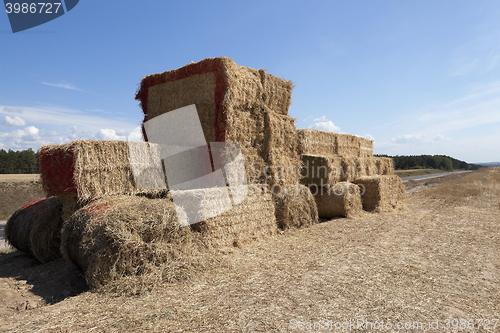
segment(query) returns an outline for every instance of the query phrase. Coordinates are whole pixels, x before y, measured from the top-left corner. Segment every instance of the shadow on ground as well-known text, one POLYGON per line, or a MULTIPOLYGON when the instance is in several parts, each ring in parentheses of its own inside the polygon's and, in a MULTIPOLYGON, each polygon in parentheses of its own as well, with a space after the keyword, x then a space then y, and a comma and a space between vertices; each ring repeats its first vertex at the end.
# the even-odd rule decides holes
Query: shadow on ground
POLYGON ((80 270, 75 267, 68 264, 61 258, 45 264, 42 264, 32 257, 20 251, 13 252, 0 254, 0 279, 3 283, 2 289, 13 289, 12 292, 16 292, 23 296, 29 298, 29 294, 39 296, 45 304, 53 304, 61 301, 68 297, 75 296, 89 289, 84 277, 80 270))

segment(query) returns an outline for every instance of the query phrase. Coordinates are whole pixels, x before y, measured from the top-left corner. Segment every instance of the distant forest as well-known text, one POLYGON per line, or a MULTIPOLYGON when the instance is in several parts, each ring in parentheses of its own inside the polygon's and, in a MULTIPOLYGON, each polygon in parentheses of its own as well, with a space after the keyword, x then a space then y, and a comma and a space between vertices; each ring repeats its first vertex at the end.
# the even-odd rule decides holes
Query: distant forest
POLYGON ((381 157, 389 157, 393 159, 395 169, 403 170, 412 169, 439 169, 449 171, 456 169, 475 170, 482 167, 481 165, 469 164, 467 162, 461 161, 451 157, 443 155, 439 155, 399 156, 375 155, 381 157))
POLYGON ((31 149, 20 151, 14 151, 10 150, 6 151, 2 148, 0 151, 0 174, 35 174, 39 173, 39 167, 38 154, 31 149))

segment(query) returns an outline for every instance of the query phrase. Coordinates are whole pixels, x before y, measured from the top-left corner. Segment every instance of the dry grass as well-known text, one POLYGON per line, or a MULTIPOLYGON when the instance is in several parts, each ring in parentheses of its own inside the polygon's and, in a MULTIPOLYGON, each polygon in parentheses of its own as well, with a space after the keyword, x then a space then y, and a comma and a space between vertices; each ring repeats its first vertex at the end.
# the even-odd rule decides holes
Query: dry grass
MULTIPOLYGON (((500 172, 499 168, 475 172, 459 180, 408 196, 407 208, 388 214, 364 214, 356 219, 338 219, 301 229, 292 229, 265 244, 245 248, 227 257, 230 267, 209 272, 201 278, 185 283, 167 284, 153 294, 136 297, 119 297, 86 292, 56 304, 2 318, 3 325, 11 325, 9 332, 135 332, 139 331, 164 332, 290 332, 290 320, 318 321, 326 318, 335 322, 362 319, 395 323, 437 320, 443 326, 446 319, 498 318, 500 310, 500 235, 499 222, 500 172)), ((478 333, 494 331, 475 328, 478 333)), ((416 329, 404 331, 422 332, 416 329)))
POLYGON ((39 181, 40 179, 40 175, 38 174, 0 174, 0 182, 20 182, 39 181))

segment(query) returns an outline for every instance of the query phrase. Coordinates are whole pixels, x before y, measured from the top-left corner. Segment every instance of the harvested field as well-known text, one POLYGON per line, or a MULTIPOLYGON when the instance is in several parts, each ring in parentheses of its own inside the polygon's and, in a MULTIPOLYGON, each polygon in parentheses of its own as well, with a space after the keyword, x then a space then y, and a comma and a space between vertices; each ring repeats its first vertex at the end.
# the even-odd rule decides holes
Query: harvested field
POLYGON ((27 203, 45 196, 43 192, 40 180, 37 181, 33 180, 31 181, 15 181, 0 182, 0 220, 6 220, 19 208, 27 203))
MULTIPOLYGON (((500 207, 500 168, 476 171, 461 178, 408 196, 406 208, 394 212, 377 214, 365 213, 353 219, 338 219, 314 225, 304 229, 291 229, 264 244, 246 247, 228 256, 228 267, 207 272, 204 276, 187 282, 167 284, 152 294, 130 297, 84 292, 54 304, 41 306, 31 310, 10 310, 1 317, 0 328, 9 332, 52 332, 103 331, 132 332, 148 330, 154 332, 189 331, 206 332, 291 332, 291 320, 310 322, 326 319, 334 323, 360 319, 371 321, 424 323, 437 320, 440 328, 437 332, 458 330, 444 330, 445 319, 498 318, 500 310, 500 233, 498 216, 500 207)), ((6 264, 35 268, 33 263, 23 261, 26 256, 12 253, 0 255, 0 281, 28 282, 24 291, 9 287, 8 292, 16 295, 38 293, 46 281, 41 276, 53 277, 64 273, 49 264, 36 266, 37 273, 32 280, 17 270, 6 269, 6 264)), ((480 332, 493 332, 491 323, 490 330, 474 329, 480 332)), ((373 331, 361 326, 360 332, 373 331)), ((411 329, 404 331, 419 332, 423 330, 411 329)))
POLYGON ((34 181, 36 182, 40 180, 40 175, 38 174, 0 174, 0 182, 27 182, 34 181))

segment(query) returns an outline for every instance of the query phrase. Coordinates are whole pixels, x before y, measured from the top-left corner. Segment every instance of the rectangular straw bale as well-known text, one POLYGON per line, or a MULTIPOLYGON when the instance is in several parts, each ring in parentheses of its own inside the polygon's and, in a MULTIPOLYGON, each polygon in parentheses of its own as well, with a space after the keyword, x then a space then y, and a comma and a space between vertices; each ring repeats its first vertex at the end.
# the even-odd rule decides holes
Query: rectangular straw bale
POLYGON ((354 135, 346 134, 335 134, 336 140, 336 154, 340 156, 347 157, 360 157, 360 138, 354 135))
POLYGON ((379 212, 389 211, 401 205, 404 198, 405 189, 400 177, 395 175, 388 176, 361 177, 354 182, 360 186, 364 210, 379 212))
POLYGON ((278 226, 282 229, 306 227, 318 222, 318 213, 316 204, 309 188, 303 185, 288 185, 279 188, 277 192, 275 187, 272 192, 276 213, 276 221, 278 226))
POLYGON ((393 159, 392 158, 382 157, 377 157, 376 160, 376 165, 378 170, 378 174, 381 175, 393 175, 394 173, 393 159))
MULTIPOLYGON (((75 196, 80 200, 87 200, 105 196, 123 194, 132 194, 140 190, 136 185, 130 161, 129 144, 140 146, 148 150, 150 144, 142 142, 110 141, 77 140, 67 144, 43 146, 40 150, 40 170, 44 192, 49 196, 75 196)), ((146 173, 151 171, 145 170, 146 173)))
POLYGON ((323 218, 346 217, 351 217, 359 213, 363 209, 359 186, 348 182, 340 182, 332 186, 311 186, 310 189, 315 199, 318 211, 318 216, 323 218))
POLYGON ((359 157, 372 157, 373 155, 373 140, 369 140, 361 137, 359 137, 359 157))
POLYGON ((301 155, 309 155, 332 156, 337 155, 336 144, 336 138, 335 133, 317 130, 309 129, 297 129, 298 137, 298 153, 301 155))
POLYGON ((297 154, 297 134, 295 124, 295 119, 285 115, 280 115, 266 110, 265 115, 265 137, 264 144, 265 158, 268 169, 266 173, 269 177, 270 185, 297 184, 299 180, 300 160, 297 154))
MULTIPOLYGON (((203 238, 207 245, 220 250, 236 247, 249 243, 258 242, 269 236, 277 233, 277 228, 275 214, 275 210, 271 195, 266 185, 248 185, 246 198, 240 203, 236 205, 231 209, 219 215, 193 225, 193 228, 201 233, 203 238)), ((200 191, 211 191, 210 190, 197 190, 200 191)))
POLYGON ((342 180, 342 157, 334 156, 301 155, 302 164, 301 171, 301 183, 305 185, 316 185, 321 186, 328 185, 333 185, 342 180))
POLYGON ((366 157, 368 158, 354 158, 353 160, 355 161, 356 165, 356 170, 355 179, 366 176, 373 176, 378 175, 377 162, 376 158, 370 157, 366 157))
POLYGON ((263 88, 263 96, 264 106, 268 108, 273 112, 284 115, 288 115, 288 110, 291 103, 291 99, 293 87, 292 81, 288 80, 281 79, 267 73, 265 70, 261 69, 259 72, 261 76, 261 80, 263 88))

